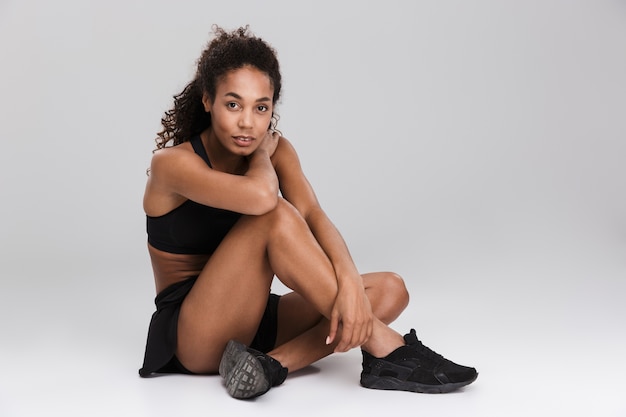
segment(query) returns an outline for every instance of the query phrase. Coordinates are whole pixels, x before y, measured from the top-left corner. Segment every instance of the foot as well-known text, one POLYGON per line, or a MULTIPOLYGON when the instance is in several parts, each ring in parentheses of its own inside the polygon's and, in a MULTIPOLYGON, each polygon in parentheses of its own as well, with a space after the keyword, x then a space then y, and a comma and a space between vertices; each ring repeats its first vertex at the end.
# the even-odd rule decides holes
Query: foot
POLYGON ((288 370, 281 365, 278 361, 268 355, 253 349, 246 347, 244 344, 231 340, 227 345, 222 357, 219 368, 219 373, 224 379, 225 385, 228 392, 233 398, 244 399, 253 398, 261 395, 267 392, 271 387, 279 385, 283 383, 287 375, 288 370))
POLYGON ((410 333, 404 336, 406 345, 395 350, 383 358, 376 358, 363 350, 363 370, 361 374, 361 386, 374 389, 397 390, 425 393, 447 393, 469 384, 476 380, 478 374, 474 368, 458 365, 431 350, 420 342, 416 335, 415 330, 411 329, 410 333))

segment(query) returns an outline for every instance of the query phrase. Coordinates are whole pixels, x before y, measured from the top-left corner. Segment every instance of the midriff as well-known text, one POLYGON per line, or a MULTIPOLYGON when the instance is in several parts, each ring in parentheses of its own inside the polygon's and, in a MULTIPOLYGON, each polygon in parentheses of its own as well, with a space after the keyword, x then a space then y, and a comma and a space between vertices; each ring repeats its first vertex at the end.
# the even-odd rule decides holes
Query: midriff
POLYGON ((175 254, 159 250, 148 244, 148 249, 151 260, 154 275, 156 290, 157 294, 172 284, 182 281, 186 279, 200 274, 211 255, 199 254, 175 254))

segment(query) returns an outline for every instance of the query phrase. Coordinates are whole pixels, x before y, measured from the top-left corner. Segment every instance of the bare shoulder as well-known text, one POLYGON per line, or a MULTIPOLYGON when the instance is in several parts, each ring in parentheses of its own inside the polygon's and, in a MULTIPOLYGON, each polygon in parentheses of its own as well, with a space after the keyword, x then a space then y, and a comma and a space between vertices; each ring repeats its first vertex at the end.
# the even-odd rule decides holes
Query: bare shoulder
POLYGON ((293 164, 299 165, 299 159, 295 148, 289 140, 281 135, 277 147, 272 158, 273 164, 277 171, 284 166, 293 166, 293 164))
POLYGON ((283 197, 297 208, 304 216, 312 210, 319 207, 319 203, 312 187, 305 175, 302 169, 298 155, 294 147, 290 141, 281 136, 279 143, 273 157, 274 166, 279 179, 280 187, 283 197))
POLYGON ((169 171, 176 170, 180 164, 186 164, 197 159, 196 155, 193 151, 189 143, 186 142, 176 146, 163 148, 154 152, 151 162, 151 174, 158 176, 162 174, 167 174, 169 171))
POLYGON ((181 167, 189 166, 196 164, 200 165, 197 157, 188 144, 184 143, 179 145, 165 148, 155 151, 152 157, 149 174, 144 194, 143 204, 145 212, 149 215, 157 216, 168 212, 184 202, 187 199, 179 194, 175 189, 174 184, 180 183, 181 175, 181 167))

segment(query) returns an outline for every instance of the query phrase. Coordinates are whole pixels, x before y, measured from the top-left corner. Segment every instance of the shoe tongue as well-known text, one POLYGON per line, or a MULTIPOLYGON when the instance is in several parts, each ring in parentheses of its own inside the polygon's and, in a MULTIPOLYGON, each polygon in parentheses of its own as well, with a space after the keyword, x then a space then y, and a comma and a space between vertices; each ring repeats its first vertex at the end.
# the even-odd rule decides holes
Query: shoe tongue
POLYGON ((409 333, 405 335, 404 336, 405 343, 408 345, 412 345, 420 343, 419 342, 416 333, 414 329, 411 329, 410 333, 409 333))
POLYGON ((444 359, 443 356, 435 352, 429 348, 423 345, 423 344, 417 337, 415 330, 412 328, 409 334, 404 335, 404 339, 407 345, 411 345, 417 348, 424 355, 425 355, 431 359, 438 361, 444 359))
POLYGON ((268 375, 270 379, 270 385, 275 386, 279 385, 283 383, 287 376, 288 370, 281 365, 280 362, 269 356, 270 355, 262 354, 256 357, 261 363, 265 371, 266 375, 268 375))

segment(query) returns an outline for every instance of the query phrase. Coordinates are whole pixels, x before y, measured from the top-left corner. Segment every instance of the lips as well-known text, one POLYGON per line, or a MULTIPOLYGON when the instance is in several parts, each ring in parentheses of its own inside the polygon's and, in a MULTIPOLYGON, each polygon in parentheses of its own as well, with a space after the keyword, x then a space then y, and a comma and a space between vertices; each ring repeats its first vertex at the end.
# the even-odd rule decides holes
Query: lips
POLYGON ((233 136, 234 143, 241 147, 246 147, 250 146, 254 139, 253 137, 249 136, 233 136))

